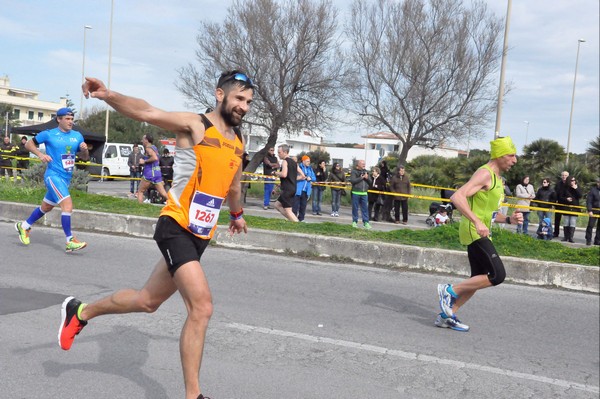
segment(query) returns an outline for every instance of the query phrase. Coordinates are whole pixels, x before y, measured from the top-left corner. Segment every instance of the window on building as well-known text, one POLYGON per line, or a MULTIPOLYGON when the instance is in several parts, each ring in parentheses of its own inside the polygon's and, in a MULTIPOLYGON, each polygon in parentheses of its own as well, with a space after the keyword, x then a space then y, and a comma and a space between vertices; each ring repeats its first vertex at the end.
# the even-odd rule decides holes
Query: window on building
POLYGON ((14 109, 13 111, 15 119, 20 119, 20 109, 14 109))
POLYGON ((44 116, 43 112, 38 112, 38 121, 43 121, 43 114, 44 116))
POLYGON ((400 150, 400 146, 398 145, 394 145, 393 147, 393 151, 395 152, 399 152, 400 150))
POLYGON ((28 111, 28 120, 33 120, 34 118, 34 111, 28 111))

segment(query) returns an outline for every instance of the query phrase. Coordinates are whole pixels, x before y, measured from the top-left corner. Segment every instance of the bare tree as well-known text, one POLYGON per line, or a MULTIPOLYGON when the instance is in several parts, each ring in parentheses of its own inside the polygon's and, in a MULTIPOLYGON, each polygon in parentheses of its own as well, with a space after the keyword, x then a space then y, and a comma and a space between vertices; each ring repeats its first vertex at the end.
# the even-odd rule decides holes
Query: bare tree
POLYGON ((479 130, 487 121, 496 104, 495 75, 501 54, 498 37, 502 27, 501 21, 488 11, 484 3, 475 1, 469 10, 459 0, 376 0, 370 3, 363 0, 355 0, 352 6, 351 19, 346 27, 347 34, 353 45, 349 54, 354 64, 356 76, 351 91, 352 101, 346 102, 367 126, 389 129, 403 143, 399 159, 404 162, 411 147, 418 144, 433 148, 452 140, 458 140, 467 136, 482 136, 479 130))
POLYGON ((339 51, 337 25, 337 11, 329 1, 293 0, 282 1, 270 0, 236 0, 228 10, 228 15, 223 23, 202 22, 197 38, 198 48, 196 55, 196 64, 191 64, 179 70, 180 81, 177 85, 178 89, 189 98, 192 105, 211 108, 214 104, 214 86, 219 73, 224 70, 241 69, 247 72, 257 85, 252 111, 247 118, 251 126, 263 128, 269 135, 266 145, 251 161, 245 171, 254 171, 263 159, 267 147, 273 147, 281 130, 293 131, 327 128, 333 119, 333 110, 339 98, 336 93, 339 77, 343 70, 343 57, 335 55, 339 51))

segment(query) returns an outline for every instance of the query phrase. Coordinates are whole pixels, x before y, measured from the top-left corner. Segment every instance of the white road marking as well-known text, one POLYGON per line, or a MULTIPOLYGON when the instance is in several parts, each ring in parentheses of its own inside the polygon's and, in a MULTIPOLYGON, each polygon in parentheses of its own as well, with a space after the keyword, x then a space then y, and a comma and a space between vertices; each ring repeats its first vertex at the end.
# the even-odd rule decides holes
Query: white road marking
POLYGON ((311 335, 248 325, 239 323, 224 323, 227 327, 238 330, 298 339, 311 342, 327 344, 369 352, 388 355, 406 359, 438 364, 452 367, 460 369, 461 368, 472 369, 510 377, 559 386, 566 388, 571 388, 593 393, 600 393, 600 387, 591 385, 582 384, 570 381, 530 374, 472 363, 458 361, 427 355, 366 344, 311 335))

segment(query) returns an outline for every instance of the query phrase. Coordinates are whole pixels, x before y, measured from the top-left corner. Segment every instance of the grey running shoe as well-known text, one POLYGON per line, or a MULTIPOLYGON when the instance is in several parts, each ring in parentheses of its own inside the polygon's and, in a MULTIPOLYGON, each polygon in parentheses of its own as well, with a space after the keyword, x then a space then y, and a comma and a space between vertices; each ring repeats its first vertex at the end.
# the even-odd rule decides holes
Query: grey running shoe
POLYGON ((438 284, 438 288, 439 304, 441 311, 448 317, 453 316, 452 307, 454 300, 451 294, 448 292, 449 284, 438 284))

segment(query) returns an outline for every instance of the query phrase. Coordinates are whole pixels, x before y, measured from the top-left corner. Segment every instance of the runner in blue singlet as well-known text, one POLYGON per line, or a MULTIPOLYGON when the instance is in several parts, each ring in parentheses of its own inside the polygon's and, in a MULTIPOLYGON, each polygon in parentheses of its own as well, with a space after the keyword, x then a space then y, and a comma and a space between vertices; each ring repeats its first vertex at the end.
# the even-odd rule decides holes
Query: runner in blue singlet
POLYGON ((43 162, 47 164, 44 180, 47 187, 47 191, 43 199, 41 206, 35 209, 26 221, 16 223, 15 227, 19 235, 20 240, 25 246, 30 244, 29 233, 33 224, 57 205, 61 207, 61 222, 66 238, 66 252, 72 252, 84 248, 87 244, 74 238, 71 229, 71 215, 73 206, 69 191, 69 187, 75 166, 76 153, 79 152, 82 160, 89 160, 89 152, 82 135, 78 132, 72 130, 73 126, 74 114, 70 108, 61 108, 57 112, 58 127, 41 132, 25 144, 25 148, 36 155, 43 162), (46 153, 42 153, 37 147, 41 144, 45 144, 46 153))

